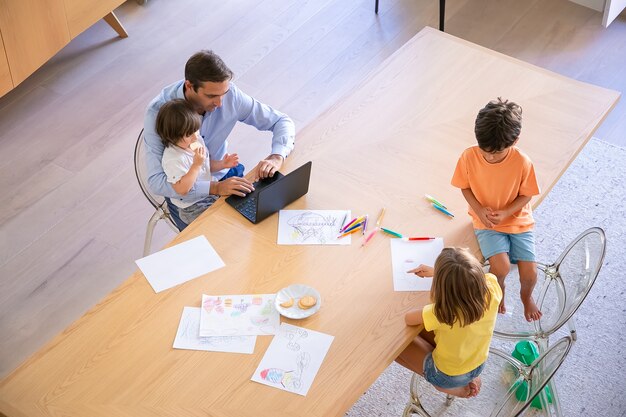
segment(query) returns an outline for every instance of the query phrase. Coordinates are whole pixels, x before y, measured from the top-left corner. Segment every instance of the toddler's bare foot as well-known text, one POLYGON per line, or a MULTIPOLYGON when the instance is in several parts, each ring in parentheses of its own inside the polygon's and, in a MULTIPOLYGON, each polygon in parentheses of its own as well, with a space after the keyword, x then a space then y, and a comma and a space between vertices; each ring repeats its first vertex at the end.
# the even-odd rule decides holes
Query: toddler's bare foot
POLYGON ((527 300, 521 299, 524 306, 524 313, 525 317, 528 322, 539 320, 542 316, 542 312, 539 310, 531 296, 527 300))

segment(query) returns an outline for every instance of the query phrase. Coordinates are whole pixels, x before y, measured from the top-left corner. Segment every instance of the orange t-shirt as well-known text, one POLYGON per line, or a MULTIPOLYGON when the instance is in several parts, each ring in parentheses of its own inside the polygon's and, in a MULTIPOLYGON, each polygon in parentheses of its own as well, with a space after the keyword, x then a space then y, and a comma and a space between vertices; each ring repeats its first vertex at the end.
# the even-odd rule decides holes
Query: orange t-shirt
MULTIPOLYGON (((500 210, 505 208, 513 202, 519 195, 531 197, 540 193, 532 163, 529 157, 523 153, 516 147, 511 147, 506 157, 501 161, 493 164, 486 161, 481 154, 478 146, 473 146, 464 151, 458 161, 451 183, 452 185, 461 189, 470 189, 480 204, 484 207, 488 207, 494 210, 500 210)), ((492 230, 505 233, 522 233, 531 230, 534 223, 530 201, 522 209, 500 223, 494 226, 492 230)), ((469 206, 468 212, 472 218, 474 229, 488 229, 469 206)))

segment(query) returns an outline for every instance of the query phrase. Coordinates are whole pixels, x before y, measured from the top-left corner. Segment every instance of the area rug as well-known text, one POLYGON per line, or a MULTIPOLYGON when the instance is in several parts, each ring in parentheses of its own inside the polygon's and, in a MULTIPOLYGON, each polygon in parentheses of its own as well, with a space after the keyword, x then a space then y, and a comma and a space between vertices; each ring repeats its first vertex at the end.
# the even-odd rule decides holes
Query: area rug
MULTIPOLYGON (((607 251, 603 266, 593 288, 576 315, 577 340, 555 378, 565 417, 626 417, 626 285, 626 203, 626 150, 594 138, 585 147, 535 212, 538 260, 553 262, 571 240, 587 228, 598 226, 605 230, 607 242, 607 251)), ((352 417, 361 416, 401 416, 409 396, 411 372, 393 363, 345 415, 352 417)), ((450 406, 445 406, 445 395, 434 390, 420 378, 418 384, 422 399, 431 416, 489 416, 493 405, 501 393, 497 388, 501 374, 492 375, 487 373, 482 392, 475 399, 455 399, 450 406)), ((540 415, 538 409, 530 408, 526 415, 540 415)))

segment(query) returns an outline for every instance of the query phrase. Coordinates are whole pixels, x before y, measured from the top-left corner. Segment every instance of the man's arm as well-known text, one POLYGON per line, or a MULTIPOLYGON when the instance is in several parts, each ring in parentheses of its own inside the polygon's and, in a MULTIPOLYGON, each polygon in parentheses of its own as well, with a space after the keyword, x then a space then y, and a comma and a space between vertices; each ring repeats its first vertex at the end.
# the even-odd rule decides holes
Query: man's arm
POLYGON ((233 92, 235 95, 239 117, 239 121, 253 126, 262 131, 271 131, 273 135, 270 155, 261 161, 257 166, 258 176, 264 178, 273 175, 282 165, 285 159, 293 149, 295 144, 295 125, 291 119, 285 114, 280 112, 265 104, 261 103, 234 87, 233 92))

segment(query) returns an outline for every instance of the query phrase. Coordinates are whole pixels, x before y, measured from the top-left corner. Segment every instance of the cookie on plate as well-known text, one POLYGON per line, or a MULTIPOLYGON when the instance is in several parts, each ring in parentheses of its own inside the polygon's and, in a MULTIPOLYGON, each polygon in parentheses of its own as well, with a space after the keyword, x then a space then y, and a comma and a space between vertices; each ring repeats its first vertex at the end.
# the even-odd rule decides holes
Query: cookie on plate
POLYGON ((281 307, 285 308, 289 308, 293 306, 294 302, 293 298, 290 297, 288 300, 281 303, 280 304, 281 307))
POLYGON ((316 297, 310 296, 304 296, 299 300, 298 305, 301 309, 309 309, 316 305, 317 301, 316 297))

